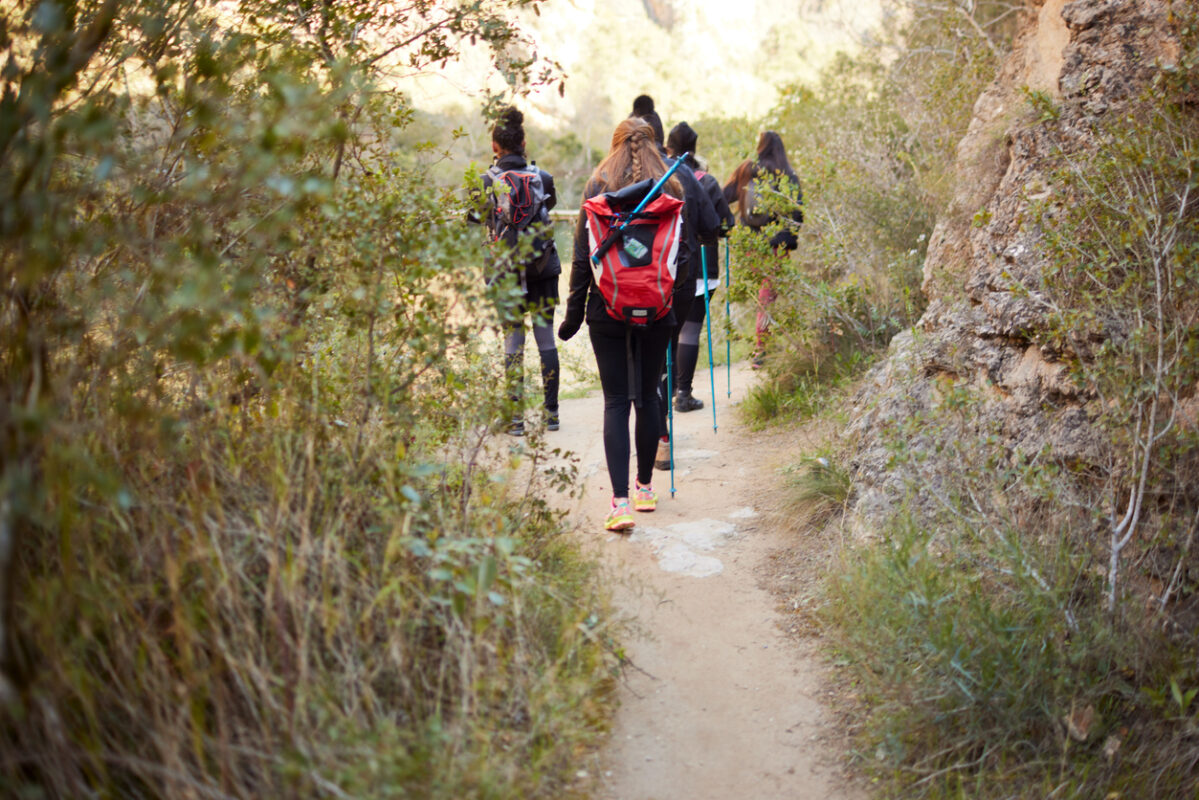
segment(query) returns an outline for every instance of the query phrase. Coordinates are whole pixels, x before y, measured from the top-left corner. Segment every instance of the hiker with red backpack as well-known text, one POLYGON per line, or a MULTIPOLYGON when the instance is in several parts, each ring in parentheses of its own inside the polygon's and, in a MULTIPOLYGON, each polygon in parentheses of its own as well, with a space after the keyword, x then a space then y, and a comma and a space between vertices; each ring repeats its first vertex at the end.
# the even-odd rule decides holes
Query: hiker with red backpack
MULTIPOLYGON (((782 139, 776 131, 765 131, 760 134, 756 158, 743 161, 734 171, 729 181, 722 189, 728 204, 737 203, 740 223, 757 232, 778 221, 784 221, 785 225, 773 234, 769 243, 776 257, 783 258, 798 247, 798 238, 793 228, 803 222, 801 185, 798 176, 790 165, 782 139), (763 198, 771 195, 794 197, 795 209, 785 214, 768 209, 763 198)), ((762 366, 771 321, 769 308, 776 298, 772 276, 764 275, 759 290, 756 329, 756 344, 752 367, 757 368, 762 366)))
MULTIPOLYGON (((676 175, 683 190, 684 208, 683 239, 679 257, 678 278, 675 285, 674 310, 677 323, 671 338, 670 351, 665 363, 673 366, 677 361, 679 333, 682 322, 688 317, 695 295, 697 277, 700 272, 700 238, 715 235, 719 229, 720 221, 709 197, 696 178, 690 166, 684 162, 679 165, 676 175)), ((673 470, 673 445, 670 421, 673 375, 667 375, 664 370, 658 380, 660 424, 659 444, 654 465, 661 470, 673 470)), ((640 118, 650 124, 654 134, 655 146, 669 168, 676 162, 668 155, 664 145, 664 129, 652 99, 647 95, 640 95, 634 100, 632 118, 640 118)))
POLYGON ((650 124, 634 117, 621 122, 614 131, 609 154, 595 168, 584 189, 584 201, 577 224, 565 317, 557 332, 564 341, 572 338, 586 321, 604 396, 603 440, 608 472, 612 487, 612 502, 603 526, 609 531, 625 531, 635 526, 633 511, 653 512, 658 498, 651 485, 659 430, 659 400, 656 390, 668 342, 676 324, 673 305, 682 235, 683 187, 659 154, 650 124), (629 480, 629 406, 635 408, 634 447, 636 458, 636 482, 630 503, 629 480))
MULTIPOLYGON (((704 402, 692 395, 693 379, 698 360, 700 335, 709 312, 708 307, 711 296, 720 285, 718 237, 725 237, 736 222, 718 179, 702 168, 695 155, 698 135, 686 122, 680 122, 671 131, 666 143, 667 152, 673 158, 686 155, 684 161, 692 170, 712 204, 720 224, 718 230, 699 234, 699 243, 702 250, 700 271, 693 270, 698 278, 691 307, 682 323, 678 337, 674 402, 674 409, 683 413, 704 408, 704 402)), ((710 321, 709 323, 709 352, 711 350, 710 321)))
POLYGON ((508 428, 510 435, 521 436, 525 433, 523 411, 523 355, 525 339, 524 317, 529 315, 540 358, 544 410, 547 430, 559 430, 559 357, 553 333, 554 310, 559 300, 560 261, 549 227, 549 213, 557 199, 552 175, 527 161, 523 114, 513 106, 502 112, 492 131, 493 164, 483 176, 483 205, 486 210, 485 222, 493 245, 495 269, 489 280, 513 280, 523 295, 516 311, 518 315, 505 323, 504 354, 508 393, 514 409, 508 428))

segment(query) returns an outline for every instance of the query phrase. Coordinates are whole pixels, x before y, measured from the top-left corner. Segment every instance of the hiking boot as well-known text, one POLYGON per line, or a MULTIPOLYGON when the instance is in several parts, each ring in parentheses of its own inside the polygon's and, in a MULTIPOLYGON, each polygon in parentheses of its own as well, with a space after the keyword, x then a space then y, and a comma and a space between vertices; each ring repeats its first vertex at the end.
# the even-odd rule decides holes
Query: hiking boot
POLYGON ((507 433, 512 436, 521 437, 525 435, 525 430, 523 418, 519 417, 515 417, 511 422, 508 428, 507 433))
POLYGON ((671 469, 670 446, 669 441, 660 440, 658 446, 655 463, 655 469, 667 471, 671 469))
POLYGON ((633 504, 634 509, 639 512, 652 512, 656 510, 657 495, 650 486, 644 486, 638 482, 635 485, 633 504))
POLYGON ((690 391, 680 390, 676 393, 675 400, 674 409, 680 413, 684 413, 704 408, 704 403, 700 400, 694 397, 690 391))
POLYGON ((610 510, 605 521, 605 530, 618 532, 630 529, 636 525, 631 511, 628 498, 614 498, 610 510))
POLYGON ((547 431, 558 431, 560 428, 560 420, 558 412, 554 411, 555 412, 547 412, 547 431))

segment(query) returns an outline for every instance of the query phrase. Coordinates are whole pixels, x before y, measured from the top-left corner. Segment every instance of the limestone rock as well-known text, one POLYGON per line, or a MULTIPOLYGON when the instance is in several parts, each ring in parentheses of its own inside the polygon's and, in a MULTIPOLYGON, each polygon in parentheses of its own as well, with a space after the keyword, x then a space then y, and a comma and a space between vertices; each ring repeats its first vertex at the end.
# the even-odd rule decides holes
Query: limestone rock
POLYGON ((1044 263, 1040 232, 1032 221, 1031 204, 1053 195, 1046 177, 1048 157, 1059 148, 1082 154, 1095 145, 1090 131, 1099 119, 1118 110, 1146 84, 1160 64, 1176 60, 1179 48, 1168 27, 1168 3, 1156 0, 1029 0, 1022 29, 996 80, 976 102, 973 120, 956 153, 954 197, 934 228, 923 273, 923 289, 931 302, 915 330, 895 336, 887 359, 873 370, 857 398, 851 433, 856 437, 855 476, 859 488, 855 511, 867 519, 878 518, 904 499, 911 486, 921 487, 915 502, 933 502, 941 431, 906 431, 905 447, 925 450, 924 466, 896 471, 893 456, 896 427, 927 416, 952 388, 964 382, 984 398, 971 420, 975 433, 995 435, 1010 452, 1045 453, 1063 462, 1086 462, 1099 457, 1101 440, 1093 426, 1094 400, 1082 394, 1056 356, 1035 345, 1035 334, 1045 323, 1048 307, 1036 290, 1044 263), (1035 118, 1022 90, 1040 91, 1061 105, 1055 140, 1035 118))

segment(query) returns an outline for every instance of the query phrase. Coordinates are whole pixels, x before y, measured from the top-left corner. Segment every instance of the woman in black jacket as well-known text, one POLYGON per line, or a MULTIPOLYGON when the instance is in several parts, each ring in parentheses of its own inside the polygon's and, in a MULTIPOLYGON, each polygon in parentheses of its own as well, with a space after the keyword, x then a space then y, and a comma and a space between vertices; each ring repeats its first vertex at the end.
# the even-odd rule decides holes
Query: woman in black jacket
MULTIPOLYGON (((509 322, 505 329, 504 352, 509 396, 515 409, 508 430, 511 435, 524 435, 523 404, 524 315, 530 315, 534 338, 539 351, 543 389, 543 402, 548 430, 559 430, 559 356, 553 334, 554 310, 559 301, 560 259, 550 237, 543 252, 533 254, 536 265, 520 267, 516 278, 524 294, 519 317, 509 322)), ((557 203, 553 177, 547 172, 527 163, 523 113, 511 106, 503 112, 492 132, 493 166, 483 177, 484 199, 492 199, 492 187, 498 175, 510 170, 537 173, 544 192, 544 201, 534 224, 548 225, 548 212, 557 203)), ((492 201, 485 221, 493 239, 498 238, 496 205, 492 201)))
MULTIPOLYGON (((803 221, 801 184, 788 159, 785 147, 779 134, 773 131, 764 131, 759 138, 756 159, 747 159, 739 165, 722 191, 729 204, 737 203, 740 223, 757 231, 784 218, 797 225, 803 221), (765 190, 788 195, 794 192, 797 207, 791 213, 782 216, 761 210, 755 196, 765 190)), ((756 325, 756 349, 753 362, 754 368, 761 367, 770 323, 769 306, 776 298, 772 278, 768 275, 763 277, 759 292, 756 325)), ((798 239, 792 225, 788 224, 774 234, 769 243, 776 256, 784 256, 798 246, 798 239)))
MULTIPOLYGON (((679 251, 673 310, 679 323, 673 334, 671 344, 676 375, 680 354, 679 338, 684 321, 690 319, 700 268, 700 241, 716 237, 721 223, 708 193, 694 174, 692 165, 684 162, 675 173, 683 190, 684 208, 683 241, 679 251)), ((660 436, 655 466, 662 471, 671 469, 668 411, 668 377, 663 373, 659 380, 660 436)), ((663 127, 651 97, 642 95, 634 100, 632 116, 640 118, 649 123, 654 132, 654 140, 668 167, 674 162, 664 146, 663 127)))
MULTIPOLYGON (((672 311, 647 327, 629 331, 629 325, 610 316, 592 273, 586 213, 581 209, 576 230, 565 317, 558 334, 564 341, 572 337, 586 320, 602 386, 605 406, 603 428, 604 448, 613 495, 604 528, 616 532, 634 527, 633 510, 648 512, 656 509, 656 496, 651 485, 659 431, 659 398, 653 388, 661 375, 667 344, 677 322, 672 311), (630 385, 630 367, 640 370, 634 377, 643 389, 635 418, 636 485, 631 509, 629 491, 629 415, 635 392, 630 385)), ((608 156, 598 165, 584 188, 585 199, 648 179, 657 180, 668 170, 658 151, 650 125, 637 117, 622 121, 614 132, 608 156)), ((665 193, 682 200, 682 184, 672 177, 663 189, 665 193)))
POLYGON ((671 131, 666 144, 667 152, 673 159, 690 153, 685 163, 692 169, 701 187, 711 201, 720 224, 718 231, 701 232, 698 237, 703 256, 692 265, 692 273, 697 280, 690 309, 683 321, 678 335, 674 407, 680 413, 704 408, 704 403, 692 394, 693 379, 698 360, 700 335, 705 321, 707 309, 703 299, 706 291, 702 281, 705 265, 708 282, 707 293, 709 299, 720 283, 718 238, 725 235, 736 224, 730 207, 716 178, 702 169, 694 154, 699 136, 686 122, 680 122, 671 131))

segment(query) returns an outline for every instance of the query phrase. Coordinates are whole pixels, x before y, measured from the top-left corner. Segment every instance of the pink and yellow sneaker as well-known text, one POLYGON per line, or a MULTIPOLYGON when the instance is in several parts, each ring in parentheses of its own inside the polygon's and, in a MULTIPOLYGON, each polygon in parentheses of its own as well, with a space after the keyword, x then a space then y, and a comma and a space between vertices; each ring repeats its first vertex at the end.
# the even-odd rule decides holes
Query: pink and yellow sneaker
POLYGON ((605 530, 618 532, 630 529, 636 525, 631 511, 628 498, 617 498, 613 497, 611 508, 605 522, 605 530))
POLYGON ((639 512, 652 512, 656 510, 657 495, 650 486, 643 486, 638 481, 635 485, 633 504, 634 509, 639 512))

